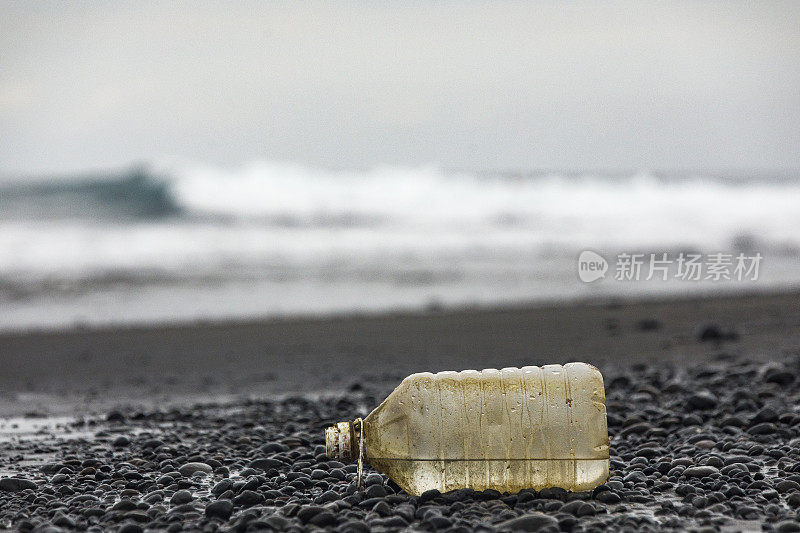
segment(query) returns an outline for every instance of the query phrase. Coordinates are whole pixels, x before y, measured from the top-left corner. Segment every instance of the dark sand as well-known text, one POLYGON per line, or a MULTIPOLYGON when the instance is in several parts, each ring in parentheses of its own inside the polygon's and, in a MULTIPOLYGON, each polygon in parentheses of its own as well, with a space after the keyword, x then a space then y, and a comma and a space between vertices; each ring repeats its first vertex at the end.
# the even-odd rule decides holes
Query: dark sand
POLYGON ((795 294, 697 300, 562 306, 490 311, 437 312, 388 316, 11 335, 0 338, 5 413, 29 413, 25 417, 0 420, 0 529, 59 531, 302 531, 318 528, 347 532, 411 530, 444 531, 800 531, 800 296, 795 294), (526 490, 517 495, 468 491, 410 497, 385 477, 368 468, 367 491, 356 490, 354 468, 324 457, 323 428, 333 422, 365 415, 409 372, 567 362, 573 359, 595 363, 605 374, 612 477, 595 491, 571 494, 559 489, 526 490), (40 416, 55 413, 69 415, 60 419, 40 416))
POLYGON ((639 362, 666 361, 696 365, 718 349, 716 343, 697 343, 698 328, 705 324, 718 324, 723 333, 736 332, 738 342, 724 342, 720 349, 765 361, 800 348, 800 295, 794 294, 699 299, 562 305, 496 310, 473 310, 311 319, 274 320, 248 323, 195 324, 171 327, 125 328, 0 335, 0 416, 36 412, 47 414, 72 413, 123 401, 134 405, 216 399, 233 395, 263 396, 278 392, 336 392, 359 380, 397 380, 412 372, 490 368, 584 361, 602 368, 639 362))

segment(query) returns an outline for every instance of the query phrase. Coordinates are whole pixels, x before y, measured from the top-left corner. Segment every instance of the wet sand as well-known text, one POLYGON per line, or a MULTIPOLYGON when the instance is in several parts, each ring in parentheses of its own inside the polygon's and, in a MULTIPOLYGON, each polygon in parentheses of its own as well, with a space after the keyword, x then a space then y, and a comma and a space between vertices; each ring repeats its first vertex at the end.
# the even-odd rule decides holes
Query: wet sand
POLYGON ((111 404, 149 405, 292 392, 339 391, 358 381, 393 381, 413 372, 513 366, 584 361, 603 369, 643 362, 666 361, 696 365, 715 352, 725 351, 765 361, 800 349, 800 293, 647 301, 609 301, 600 304, 578 303, 497 309, 472 309, 310 319, 289 319, 242 323, 199 323, 180 326, 120 328, 0 334, 0 415, 18 415, 27 413, 66 414, 107 408, 111 404), (701 327, 714 324, 729 338, 697 340, 701 327))

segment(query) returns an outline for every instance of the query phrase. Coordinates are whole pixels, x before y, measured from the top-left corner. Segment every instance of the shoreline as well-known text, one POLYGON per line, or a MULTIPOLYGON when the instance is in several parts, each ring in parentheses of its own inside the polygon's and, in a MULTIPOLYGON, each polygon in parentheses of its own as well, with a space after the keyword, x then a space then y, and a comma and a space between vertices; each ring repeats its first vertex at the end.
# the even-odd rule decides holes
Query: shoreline
POLYGON ((163 321, 113 321, 97 323, 76 322, 68 325, 50 326, 12 327, 0 328, 0 339, 7 337, 32 336, 94 332, 140 331, 266 325, 285 323, 380 319, 386 317, 405 317, 452 314, 520 312, 547 309, 575 307, 603 307, 671 304, 679 304, 691 302, 725 300, 797 298, 800 302, 800 285, 785 287, 745 290, 735 288, 718 290, 703 290, 683 293, 666 291, 616 294, 579 295, 493 303, 462 303, 448 304, 435 300, 421 306, 356 310, 311 311, 307 312, 268 314, 253 316, 222 318, 179 318, 163 321))
POLYGON ((358 381, 398 381, 413 372, 548 364, 580 360, 607 368, 666 359, 691 364, 723 351, 761 360, 800 349, 800 292, 724 295, 693 298, 612 298, 590 301, 507 306, 500 308, 467 308, 373 314, 351 314, 322 317, 274 318, 263 320, 113 327, 0 334, 0 362, 5 370, 0 375, 0 416, 33 412, 53 414, 92 412, 114 403, 130 405, 184 403, 202 398, 245 397, 327 390, 345 390, 358 381), (720 329, 720 342, 699 342, 699 328, 715 323, 720 329))

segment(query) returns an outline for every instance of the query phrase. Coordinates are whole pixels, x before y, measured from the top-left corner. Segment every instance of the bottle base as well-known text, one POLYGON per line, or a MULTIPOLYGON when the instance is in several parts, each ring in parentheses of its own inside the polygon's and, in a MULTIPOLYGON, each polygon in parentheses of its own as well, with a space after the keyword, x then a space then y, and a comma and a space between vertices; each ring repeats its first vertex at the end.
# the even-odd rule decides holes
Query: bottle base
POLYGON ((516 493, 524 489, 540 489, 558 487, 575 492, 590 490, 605 482, 609 475, 609 459, 547 459, 531 460, 527 459, 497 460, 429 460, 368 458, 369 464, 385 473, 409 494, 418 495, 428 490, 436 489, 441 492, 469 488, 479 491, 493 489, 501 492, 516 493))

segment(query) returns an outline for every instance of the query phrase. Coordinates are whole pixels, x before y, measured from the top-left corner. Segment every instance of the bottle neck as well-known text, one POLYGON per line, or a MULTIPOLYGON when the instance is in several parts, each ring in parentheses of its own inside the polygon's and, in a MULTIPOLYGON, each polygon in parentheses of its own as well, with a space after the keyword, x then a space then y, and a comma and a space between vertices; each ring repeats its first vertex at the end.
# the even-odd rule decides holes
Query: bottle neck
POLYGON ((325 432, 326 446, 326 454, 329 458, 336 459, 348 462, 354 462, 358 460, 361 454, 361 449, 363 424, 362 419, 358 418, 352 422, 339 422, 327 428, 325 432))

